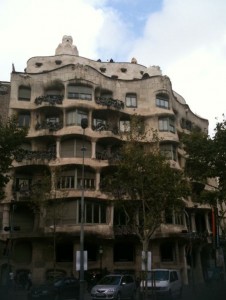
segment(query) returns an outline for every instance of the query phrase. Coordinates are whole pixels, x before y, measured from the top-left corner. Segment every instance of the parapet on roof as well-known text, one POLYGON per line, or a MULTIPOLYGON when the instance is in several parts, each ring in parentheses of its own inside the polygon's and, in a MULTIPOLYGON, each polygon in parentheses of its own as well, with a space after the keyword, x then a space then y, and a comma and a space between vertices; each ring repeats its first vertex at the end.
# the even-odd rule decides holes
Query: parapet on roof
POLYGON ((64 35, 61 42, 56 49, 55 56, 43 56, 33 57, 28 60, 27 65, 25 72, 31 74, 51 72, 51 71, 70 65, 80 65, 89 66, 95 69, 101 73, 105 76, 117 79, 126 80, 130 80, 146 78, 154 76, 161 76, 162 74, 161 70, 159 66, 154 66, 146 67, 142 65, 138 64, 136 58, 132 57, 131 62, 116 62, 111 59, 106 62, 101 61, 101 59, 96 60, 92 60, 84 57, 79 56, 78 48, 73 44, 73 40, 71 36, 64 35))

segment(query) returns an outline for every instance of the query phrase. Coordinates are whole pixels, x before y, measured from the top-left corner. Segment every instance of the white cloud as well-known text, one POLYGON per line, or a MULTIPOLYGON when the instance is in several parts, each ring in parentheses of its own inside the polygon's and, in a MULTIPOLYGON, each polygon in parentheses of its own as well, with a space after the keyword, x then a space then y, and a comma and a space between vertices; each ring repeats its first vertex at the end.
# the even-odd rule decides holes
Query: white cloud
POLYGON ((14 61, 16 71, 23 71, 29 58, 35 56, 54 55, 56 48, 62 39, 63 35, 71 35, 80 55, 92 59, 101 59, 105 61, 111 58, 117 61, 130 61, 132 57, 136 57, 139 63, 147 66, 154 65, 159 65, 164 74, 168 75, 172 82, 173 89, 184 97, 192 111, 210 120, 211 132, 216 122, 214 117, 219 117, 225 112, 224 99, 224 87, 226 75, 226 0, 162 0, 162 4, 154 8, 155 0, 120 0, 64 0, 12 0, 0 0, 0 34, 1 38, 0 57, 0 80, 10 80, 11 65, 14 61), (138 10, 132 13, 132 9, 138 8, 138 5, 146 4, 145 9, 139 10, 141 15, 145 14, 145 18, 142 23, 136 23, 140 18, 138 10), (141 24, 145 24, 144 29, 140 28, 141 24), (155 11, 153 14, 152 7, 155 11), (130 17, 134 15, 134 19, 130 17))
POLYGON ((223 0, 218 0, 214 1, 210 0, 165 0, 163 4, 163 9, 155 14, 151 14, 146 24, 143 36, 137 40, 128 58, 132 56, 136 57, 139 63, 146 65, 159 65, 165 74, 170 77, 174 90, 181 94, 185 99, 193 112, 210 120, 210 133, 212 132, 216 122, 215 117, 220 117, 225 111, 224 98, 224 91, 223 87, 226 76, 226 45, 225 41, 226 33, 226 20, 225 16, 226 8, 226 2, 223 0))
MULTIPOLYGON (((0 3, 0 33, 2 44, 0 51, 1 54, 0 69, 11 71, 11 63, 14 62, 17 71, 23 71, 26 66, 26 62, 31 56, 54 55, 56 47, 61 41, 63 35, 71 35, 78 48, 80 54, 91 58, 97 56, 96 51, 96 39, 104 18, 102 11, 89 5, 88 1, 76 0, 76 2, 72 0, 66 0, 67 6, 60 0, 23 0, 19 1, 15 0, 11 0, 0 3)), ((1 80, 9 80, 9 73, 2 74, 8 78, 1 78, 1 80)))

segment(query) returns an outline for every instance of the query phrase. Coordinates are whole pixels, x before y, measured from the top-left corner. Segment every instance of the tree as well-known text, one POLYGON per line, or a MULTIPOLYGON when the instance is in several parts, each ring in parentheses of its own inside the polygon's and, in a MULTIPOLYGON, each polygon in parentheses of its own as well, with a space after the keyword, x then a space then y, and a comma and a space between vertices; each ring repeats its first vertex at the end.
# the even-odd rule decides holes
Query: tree
MULTIPOLYGON (((112 196, 115 206, 123 210, 126 217, 126 227, 131 233, 136 235, 142 245, 142 250, 147 254, 150 240, 157 228, 162 224, 165 211, 174 211, 181 210, 183 206, 182 197, 187 195, 188 191, 186 182, 181 171, 171 168, 168 160, 161 153, 159 145, 160 141, 156 132, 150 129, 146 130, 142 119, 137 116, 133 116, 127 131, 121 136, 124 141, 120 150, 120 158, 116 164, 115 168, 109 174, 105 176, 104 183, 106 189, 112 196)), ((147 262, 145 264, 147 269, 147 262)))
POLYGON ((35 213, 39 214, 39 219, 46 224, 42 224, 44 227, 47 223, 52 232, 52 240, 51 244, 53 256, 53 276, 56 277, 56 253, 57 231, 57 226, 59 221, 61 221, 65 213, 64 199, 67 195, 67 192, 58 190, 57 186, 59 181, 62 174, 62 170, 61 167, 55 167, 52 171, 52 173, 48 172, 42 172, 41 176, 36 176, 31 187, 31 193, 30 198, 28 204, 35 213))
POLYGON ((218 212, 219 212, 221 220, 220 224, 222 228, 223 233, 226 234, 226 226, 225 222, 226 208, 226 121, 224 115, 223 122, 217 122, 213 137, 211 137, 206 133, 202 132, 196 128, 188 135, 184 134, 182 140, 184 148, 187 154, 185 169, 185 174, 190 178, 193 189, 193 199, 200 203, 206 203, 215 208, 220 208, 218 212))
POLYGON ((14 157, 24 141, 27 134, 27 128, 24 128, 18 127, 17 119, 14 115, 13 117, 8 118, 6 122, 4 122, 0 117, 0 199, 4 198, 5 192, 4 194, 4 189, 10 178, 9 171, 12 165, 12 164, 14 157))

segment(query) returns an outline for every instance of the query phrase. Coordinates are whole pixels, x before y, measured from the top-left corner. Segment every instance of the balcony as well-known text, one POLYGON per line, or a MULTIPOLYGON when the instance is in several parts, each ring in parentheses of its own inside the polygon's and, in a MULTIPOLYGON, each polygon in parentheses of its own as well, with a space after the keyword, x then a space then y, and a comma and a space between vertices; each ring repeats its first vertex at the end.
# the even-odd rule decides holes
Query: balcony
POLYGON ((92 130, 95 131, 100 131, 98 132, 105 131, 110 131, 114 134, 118 134, 119 133, 119 129, 116 125, 104 122, 98 122, 97 124, 92 126, 92 130))
POLYGON ((48 129, 50 132, 57 131, 63 128, 63 124, 60 122, 56 122, 46 121, 42 123, 37 122, 35 126, 35 130, 37 130, 48 129))
POLYGON ((124 102, 120 100, 114 99, 110 97, 106 97, 100 96, 101 97, 96 97, 95 99, 96 103, 103 106, 107 106, 109 108, 111 107, 119 110, 122 109, 124 109, 124 102))
POLYGON ((15 155, 15 159, 17 162, 21 162, 24 160, 46 160, 50 161, 51 160, 55 160, 56 158, 56 153, 53 151, 35 151, 20 149, 15 155))
POLYGON ((62 104, 64 96, 62 95, 48 95, 44 96, 40 96, 35 99, 35 104, 37 105, 41 105, 43 102, 53 106, 54 105, 58 104, 58 105, 62 104))

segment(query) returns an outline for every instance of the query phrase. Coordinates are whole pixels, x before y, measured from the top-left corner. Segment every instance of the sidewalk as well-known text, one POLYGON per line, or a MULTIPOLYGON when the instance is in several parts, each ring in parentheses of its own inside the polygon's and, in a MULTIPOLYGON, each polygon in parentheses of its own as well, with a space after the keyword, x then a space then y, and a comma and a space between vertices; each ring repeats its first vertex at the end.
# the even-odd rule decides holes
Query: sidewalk
MULTIPOLYGON (((208 285, 206 284, 201 284, 193 286, 184 286, 183 289, 181 300, 226 300, 226 282, 222 282, 216 283, 217 282, 208 285)), ((139 294, 139 291, 137 294, 136 300, 143 300, 142 295, 139 294)), ((154 295, 151 297, 152 296, 147 296, 147 300, 152 300, 156 299, 154 295)), ((162 299, 164 298, 156 298, 158 299, 162 299)), ((170 299, 166 298, 164 299, 169 300, 170 299)))

